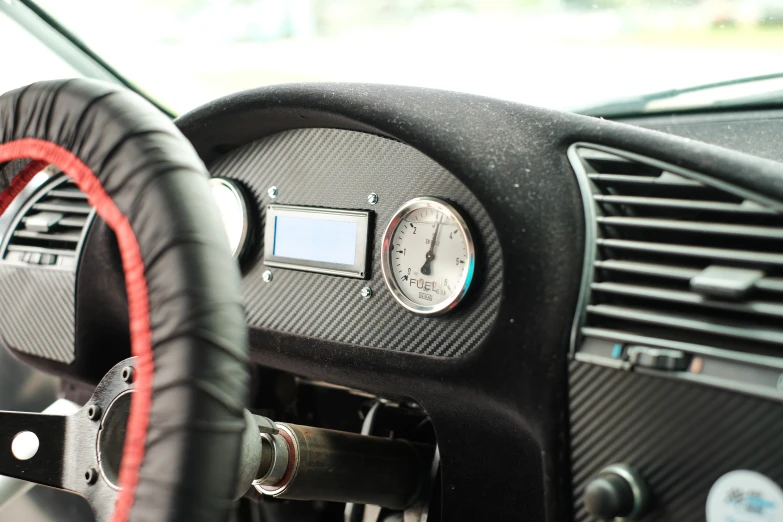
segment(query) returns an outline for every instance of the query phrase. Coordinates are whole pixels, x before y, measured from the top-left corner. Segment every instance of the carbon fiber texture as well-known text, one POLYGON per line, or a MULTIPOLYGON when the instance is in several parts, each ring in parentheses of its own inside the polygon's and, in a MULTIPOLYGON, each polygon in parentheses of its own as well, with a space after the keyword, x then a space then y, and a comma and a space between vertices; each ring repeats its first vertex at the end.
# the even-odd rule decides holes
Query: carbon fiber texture
POLYGON ((217 160, 210 168, 212 175, 240 181, 251 192, 261 214, 261 227, 255 233, 259 242, 263 240, 263 209, 270 203, 373 211, 374 215, 371 250, 371 279, 362 280, 273 268, 273 282, 264 284, 260 276, 267 268, 260 258, 244 277, 247 319, 250 326, 351 344, 439 356, 460 356, 477 346, 488 333, 498 313, 503 272, 500 245, 489 217, 475 196, 454 176, 428 157, 409 146, 389 139, 359 132, 331 129, 298 129, 273 135, 235 150, 217 160), (394 212, 405 202, 417 196, 437 196, 455 203, 474 224, 473 233, 482 239, 477 267, 484 272, 471 291, 472 297, 449 314, 436 318, 418 316, 407 311, 395 302, 383 281, 380 264, 380 247, 383 233, 394 212), (269 186, 277 186, 280 195, 273 200, 266 195, 269 186), (373 192, 380 196, 377 205, 369 205, 366 197, 373 192), (375 294, 366 300, 359 292, 368 285, 375 294))
POLYGON ((72 362, 74 357, 74 310, 75 274, 69 271, 22 267, 0 264, 0 286, 3 290, 0 294, 0 330, 5 344, 19 352, 66 364, 72 362))
POLYGON ((570 368, 570 409, 572 472, 575 521, 582 522, 595 520, 582 508, 581 498, 588 481, 607 465, 623 462, 635 465, 646 479, 654 496, 654 509, 641 519, 645 522, 685 522, 705 520, 705 505, 710 488, 722 474, 738 469, 755 470, 783 485, 783 452, 779 438, 783 430, 783 404, 773 401, 685 382, 611 369, 591 364, 572 362, 570 368))

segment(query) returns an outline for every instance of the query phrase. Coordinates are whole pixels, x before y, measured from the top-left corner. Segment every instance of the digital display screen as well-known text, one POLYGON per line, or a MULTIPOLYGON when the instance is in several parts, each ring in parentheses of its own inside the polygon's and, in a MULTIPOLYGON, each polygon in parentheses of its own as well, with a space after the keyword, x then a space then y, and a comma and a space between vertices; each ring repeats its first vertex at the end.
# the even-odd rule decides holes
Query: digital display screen
POLYGON ((368 240, 370 229, 370 213, 366 211, 286 205, 269 205, 266 210, 264 238, 264 262, 267 266, 304 271, 316 272, 330 275, 366 279, 369 275, 367 268, 368 240))
POLYGON ((274 243, 272 252, 273 256, 294 259, 325 263, 330 263, 346 265, 354 265, 356 261, 357 222, 330 220, 327 216, 319 217, 302 217, 290 215, 276 215, 274 219, 274 243))

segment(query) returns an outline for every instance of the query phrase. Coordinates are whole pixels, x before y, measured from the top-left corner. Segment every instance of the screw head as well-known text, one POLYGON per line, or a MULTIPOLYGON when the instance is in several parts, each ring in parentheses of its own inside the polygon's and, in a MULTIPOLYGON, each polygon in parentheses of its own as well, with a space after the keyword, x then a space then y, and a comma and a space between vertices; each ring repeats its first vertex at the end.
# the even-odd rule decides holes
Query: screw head
POLYGON ((101 417, 101 410, 100 406, 93 404, 88 408, 87 413, 89 419, 95 421, 99 420, 101 417))
POLYGON ((131 383, 133 381, 134 375, 134 371, 133 367, 127 366, 129 367, 124 367, 121 372, 121 377, 123 381, 127 383, 131 383))
POLYGON ((367 198, 367 200, 370 205, 374 205, 378 203, 379 197, 376 193, 370 193, 367 198))
POLYGON ((361 296, 365 298, 370 298, 373 294, 372 289, 369 287, 363 287, 361 291, 361 296))
POLYGON ((278 193, 278 189, 276 186, 272 186, 268 189, 267 193, 269 197, 273 199, 277 197, 278 193))
POLYGON ((88 485, 93 485, 97 481, 98 473, 95 469, 96 468, 90 468, 84 473, 85 480, 88 485))
POLYGON ((262 273, 262 280, 267 283, 271 282, 273 278, 273 273, 269 270, 267 270, 262 273))

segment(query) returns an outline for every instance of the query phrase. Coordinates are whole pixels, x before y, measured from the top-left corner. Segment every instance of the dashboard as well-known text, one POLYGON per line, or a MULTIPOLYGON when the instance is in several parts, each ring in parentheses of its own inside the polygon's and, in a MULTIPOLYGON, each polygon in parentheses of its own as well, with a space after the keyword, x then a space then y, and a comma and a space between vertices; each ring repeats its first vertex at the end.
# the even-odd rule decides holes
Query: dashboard
POLYGON ((210 165, 212 176, 237 181, 247 194, 249 206, 259 211, 249 226, 256 231, 257 244, 248 246, 244 284, 249 325, 285 333, 377 348, 448 357, 465 354, 481 343, 496 319, 503 268, 497 236, 485 208, 456 177, 417 150, 388 138, 342 129, 300 129, 281 132, 236 149, 210 165), (431 245, 437 245, 437 253, 428 257, 431 245), (358 221, 334 221, 353 217, 358 221), (439 308, 442 314, 430 317, 439 308))
MULTIPOLYGON (((426 411, 437 434, 441 463, 441 499, 443 520, 594 520, 606 497, 616 500, 617 516, 649 521, 724 520, 717 498, 736 485, 735 471, 751 472, 757 498, 775 504, 783 479, 783 462, 776 437, 783 429, 783 358, 783 234, 783 159, 776 140, 783 126, 777 112, 639 119, 622 124, 462 94, 392 86, 310 84, 264 88, 220 99, 179 118, 176 122, 208 167, 231 247, 241 267, 253 362, 265 367, 382 396, 410 398, 426 411)), ((20 358, 73 379, 95 383, 115 361, 127 356, 127 309, 116 242, 82 195, 57 172, 45 172, 16 202, 0 243, 2 287, 20 289, 0 294, 0 329, 7 344, 20 358)))

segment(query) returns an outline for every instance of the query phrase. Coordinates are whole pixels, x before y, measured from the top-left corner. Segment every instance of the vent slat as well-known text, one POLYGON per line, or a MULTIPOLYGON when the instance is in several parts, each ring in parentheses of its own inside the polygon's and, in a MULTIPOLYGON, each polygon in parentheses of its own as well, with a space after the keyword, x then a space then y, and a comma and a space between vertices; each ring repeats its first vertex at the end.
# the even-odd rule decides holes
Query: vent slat
POLYGON ((620 205, 658 207, 672 209, 678 209, 697 211, 707 211, 727 213, 762 215, 775 215, 775 212, 756 203, 747 200, 739 204, 702 200, 697 200, 666 198, 594 194, 593 198, 596 202, 620 205))
POLYGON ((600 239, 596 242, 602 247, 658 254, 703 258, 715 260, 754 264, 783 266, 783 254, 738 250, 719 248, 690 246, 618 239, 600 239))
MULTIPOLYGON (((61 219, 55 224, 60 227, 77 228, 83 228, 87 223, 87 216, 74 216, 61 219)), ((22 223, 27 223, 30 217, 26 216, 22 219, 22 223)))
MULTIPOLYGON (((688 281, 700 273, 702 271, 694 268, 639 262, 610 259, 605 260, 600 260, 595 262, 595 267, 599 269, 604 270, 632 273, 647 276, 688 281)), ((771 292, 783 293, 783 278, 778 278, 766 277, 756 281, 754 284, 755 289, 771 292)))
POLYGON ((650 276, 662 277, 676 279, 689 280, 699 274, 700 270, 691 268, 657 264, 610 259, 606 260, 600 260, 595 262, 595 267, 601 269, 627 272, 650 276))
POLYGON ((66 213, 89 214, 93 209, 86 203, 82 204, 67 202, 54 202, 50 201, 48 202, 39 202, 34 204, 32 208, 35 210, 44 211, 48 211, 66 213))
POLYGON ((619 283, 604 282, 604 283, 592 283, 592 290, 601 292, 654 300, 658 300, 728 311, 761 315, 783 318, 783 304, 771 302, 757 301, 736 302, 711 300, 693 292, 664 289, 653 287, 619 283))
POLYGON ((755 287, 761 290, 773 292, 783 293, 783 278, 763 278, 755 283, 755 287))
POLYGON ((14 238, 16 237, 46 241, 59 241, 77 243, 79 242, 81 234, 67 233, 47 233, 22 230, 18 230, 13 233, 14 238))
POLYGON ((581 159, 588 161, 602 161, 615 163, 629 165, 633 165, 632 161, 610 153, 595 149, 585 148, 581 148, 579 152, 581 159))
POLYGON ((587 175, 591 180, 604 183, 614 183, 637 184, 641 185, 646 184, 650 184, 663 186, 680 187, 688 186, 693 187, 701 187, 705 186, 696 181, 677 176, 651 176, 620 174, 612 174, 592 173, 587 175))
POLYGON ((52 190, 47 194, 47 197, 52 198, 60 198, 82 200, 87 201, 87 196, 76 187, 71 188, 60 188, 52 190))
POLYGON ((73 228, 77 228, 82 229, 87 225, 87 217, 76 216, 63 219, 58 222, 58 226, 73 228))
POLYGON ((45 254, 50 254, 60 256, 74 256, 75 252, 72 250, 49 248, 44 247, 9 244, 6 251, 13 252, 31 252, 45 254))
POLYGON ((783 330, 770 328, 748 328, 747 324, 723 320, 711 319, 707 317, 691 317, 683 314, 677 315, 646 309, 640 309, 622 306, 601 304, 597 305, 589 305, 587 309, 588 313, 613 318, 698 332, 723 335, 734 338, 783 345, 783 330))
POLYGON ((783 239, 783 228, 773 227, 740 225, 695 221, 617 216, 600 216, 596 219, 600 224, 619 227, 630 227, 687 232, 703 234, 716 234, 742 236, 747 237, 778 240, 783 239))

